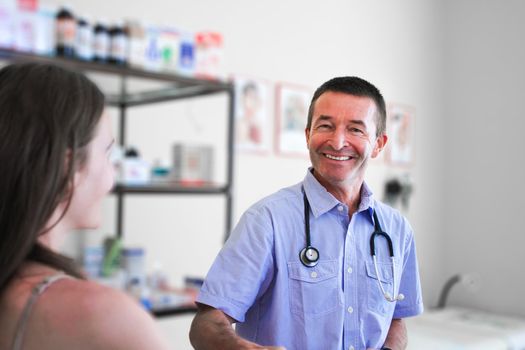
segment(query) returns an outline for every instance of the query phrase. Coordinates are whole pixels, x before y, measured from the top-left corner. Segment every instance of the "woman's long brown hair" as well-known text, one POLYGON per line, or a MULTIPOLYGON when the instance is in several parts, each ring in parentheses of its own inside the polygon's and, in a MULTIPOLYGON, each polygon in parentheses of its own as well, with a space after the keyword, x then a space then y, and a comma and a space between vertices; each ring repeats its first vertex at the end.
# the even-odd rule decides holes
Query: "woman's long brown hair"
POLYGON ((48 64, 25 63, 7 66, 0 70, 0 292, 4 289, 24 262, 33 261, 45 264, 77 277, 83 276, 71 259, 52 251, 38 242, 38 237, 50 228, 45 226, 60 203, 65 202, 66 212, 73 193, 73 177, 76 170, 83 165, 87 157, 86 147, 93 137, 104 108, 104 96, 97 86, 82 74, 48 64))

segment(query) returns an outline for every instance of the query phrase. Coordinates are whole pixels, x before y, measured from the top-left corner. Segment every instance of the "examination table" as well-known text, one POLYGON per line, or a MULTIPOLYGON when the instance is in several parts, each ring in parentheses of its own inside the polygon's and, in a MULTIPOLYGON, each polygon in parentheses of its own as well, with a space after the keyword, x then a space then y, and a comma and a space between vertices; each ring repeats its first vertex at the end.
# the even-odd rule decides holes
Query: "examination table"
POLYGON ((472 309, 453 307, 447 307, 443 309, 432 309, 419 316, 406 319, 409 338, 408 350, 525 350, 525 319, 514 317, 498 315, 472 309))

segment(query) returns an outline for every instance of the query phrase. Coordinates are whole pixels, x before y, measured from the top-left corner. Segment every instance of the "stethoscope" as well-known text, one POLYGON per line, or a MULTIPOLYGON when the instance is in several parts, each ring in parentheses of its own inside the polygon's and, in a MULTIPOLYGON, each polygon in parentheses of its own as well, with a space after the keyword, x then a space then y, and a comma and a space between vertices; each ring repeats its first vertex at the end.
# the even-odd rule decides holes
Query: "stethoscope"
MULTIPOLYGON (((401 292, 394 297, 388 292, 386 292, 380 278, 377 262, 375 246, 375 240, 376 236, 383 236, 387 242, 392 263, 393 293, 395 295, 396 285, 396 267, 392 241, 389 235, 382 230, 375 210, 373 210, 374 225, 375 229, 370 238, 370 253, 373 259, 374 268, 375 270, 379 287, 386 300, 391 302, 404 300, 404 296, 401 292)), ((300 260, 305 267, 313 267, 318 264, 320 256, 319 251, 311 245, 310 232, 310 222, 309 218, 310 214, 310 206, 303 188, 304 209, 305 227, 306 245, 299 253, 300 260)))

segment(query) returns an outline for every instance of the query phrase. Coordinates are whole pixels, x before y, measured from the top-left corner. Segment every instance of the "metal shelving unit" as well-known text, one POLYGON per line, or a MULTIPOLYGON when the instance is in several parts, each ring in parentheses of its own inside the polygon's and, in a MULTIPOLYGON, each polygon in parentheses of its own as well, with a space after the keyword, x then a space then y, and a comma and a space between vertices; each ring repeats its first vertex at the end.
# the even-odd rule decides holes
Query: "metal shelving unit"
MULTIPOLYGON (((228 95, 227 134, 227 151, 226 180, 224 184, 202 184, 192 186, 178 183, 153 183, 149 185, 131 186, 117 184, 113 190, 113 194, 117 197, 116 212, 116 234, 121 238, 124 224, 124 196, 129 195, 154 194, 159 195, 218 195, 226 197, 224 240, 228 237, 232 222, 232 202, 234 146, 233 142, 234 130, 234 91, 232 83, 210 79, 202 79, 168 73, 143 70, 131 67, 84 61, 67 58, 51 56, 43 56, 0 49, 0 60, 7 63, 24 62, 40 62, 54 64, 86 73, 116 78, 119 82, 114 92, 104 91, 108 104, 119 109, 118 143, 122 146, 126 145, 127 110, 132 107, 222 93, 228 95), (129 90, 129 83, 133 80, 138 80, 145 82, 160 83, 161 87, 152 88, 135 91, 129 90)), ((165 309, 153 312, 156 316, 161 317, 177 314, 192 312, 196 309, 189 307, 182 307, 174 309, 165 309)), ((97 84, 103 88, 103 84, 97 84)))

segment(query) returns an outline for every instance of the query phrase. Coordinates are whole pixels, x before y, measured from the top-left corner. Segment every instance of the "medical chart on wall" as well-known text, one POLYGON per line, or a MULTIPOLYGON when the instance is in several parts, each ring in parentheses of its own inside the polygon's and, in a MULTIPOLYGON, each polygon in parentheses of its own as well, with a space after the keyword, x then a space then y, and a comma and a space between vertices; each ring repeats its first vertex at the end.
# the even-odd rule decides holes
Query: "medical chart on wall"
POLYGON ((236 101, 235 112, 235 126, 236 132, 235 141, 236 149, 243 151, 248 151, 264 153, 269 152, 271 148, 271 124, 270 126, 271 115, 268 101, 270 93, 270 85, 265 81, 259 79, 237 76, 234 79, 236 101))
POLYGON ((414 153, 415 149, 414 145, 415 135, 415 127, 414 123, 415 115, 415 108, 407 105, 392 103, 387 104, 387 128, 388 142, 385 150, 387 162, 392 165, 411 166, 414 161, 414 153))
POLYGON ((281 155, 287 155, 308 156, 308 151, 306 143, 305 132, 310 101, 312 97, 313 91, 308 88, 285 83, 280 83, 276 89, 277 129, 276 152, 281 155))

